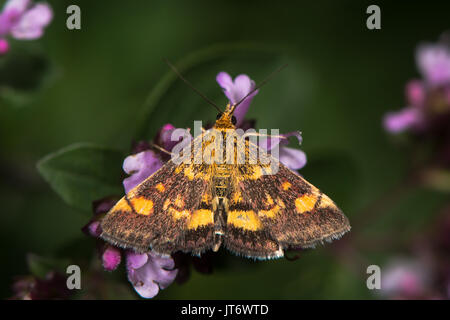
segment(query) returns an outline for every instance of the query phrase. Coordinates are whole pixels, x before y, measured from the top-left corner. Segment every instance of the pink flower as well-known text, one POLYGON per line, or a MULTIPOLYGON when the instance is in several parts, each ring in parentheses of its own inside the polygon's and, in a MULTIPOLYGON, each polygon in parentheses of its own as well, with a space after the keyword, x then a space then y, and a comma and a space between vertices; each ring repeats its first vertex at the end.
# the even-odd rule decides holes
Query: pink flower
MULTIPOLYGON (((172 283, 177 275, 178 271, 175 267, 175 261, 170 257, 161 257, 151 251, 144 253, 137 253, 131 250, 124 250, 103 242, 100 244, 100 255, 102 260, 102 264, 105 270, 112 271, 119 267, 123 253, 126 257, 128 278, 139 295, 144 298, 151 298, 157 295, 160 289, 164 289, 172 283)), ((164 160, 163 154, 160 154, 150 149, 150 144, 142 141, 135 145, 134 150, 136 153, 129 156, 123 161, 123 170, 130 176, 123 180, 124 189, 126 193, 142 182, 148 177, 162 167, 164 160)), ((82 229, 86 234, 98 238, 102 232, 100 222, 101 219, 113 206, 118 200, 111 198, 104 198, 94 203, 94 218, 82 229)), ((171 134, 175 128, 171 124, 167 124, 162 127, 157 135, 156 140, 158 145, 164 147, 167 151, 171 151, 178 142, 171 141, 171 134)))
POLYGON ((428 269, 422 263, 412 260, 398 259, 393 261, 384 268, 382 269, 381 288, 383 294, 392 298, 409 299, 416 299, 425 296, 428 290, 429 280, 428 282, 429 274, 428 269))
POLYGON ((102 256, 102 262, 104 269, 108 271, 112 271, 116 269, 120 263, 121 261, 121 250, 117 248, 110 245, 105 245, 105 247, 102 256))
POLYGON ((386 130, 392 133, 398 133, 403 131, 409 128, 420 125, 422 120, 422 114, 417 108, 413 107, 407 107, 397 112, 390 112, 385 115, 383 123, 386 130))
MULTIPOLYGON (((246 75, 244 74, 239 75, 233 80, 229 74, 225 72, 221 72, 216 76, 216 80, 223 90, 225 94, 231 103, 234 104, 238 103, 255 88, 255 82, 246 75)), ((288 139, 270 138, 270 143, 265 139, 260 139, 259 145, 270 151, 277 145, 281 145, 279 152, 279 161, 292 170, 296 170, 300 169, 306 165, 306 155, 302 150, 285 147, 288 143, 288 139)), ((244 122, 244 119, 252 100, 259 90, 257 90, 251 94, 241 103, 237 107, 233 114, 236 119, 236 127, 244 128, 247 129, 248 124, 244 122)), ((300 144, 302 140, 300 132, 292 132, 284 135, 285 137, 296 136, 300 144)))
POLYGON ((426 101, 426 89, 422 81, 418 80, 411 80, 411 81, 407 83, 405 95, 406 95, 407 101, 410 106, 419 107, 423 107, 426 101))
POLYGON ((443 44, 427 44, 419 47, 416 54, 416 61, 419 70, 428 84, 432 86, 436 86, 450 84, 450 50, 447 45, 443 44))
POLYGON ((400 111, 387 113, 384 117, 383 124, 385 130, 391 133, 399 133, 408 130, 412 130, 416 132, 420 132, 432 127, 436 122, 436 118, 450 112, 450 50, 447 43, 438 43, 419 46, 416 52, 416 59, 417 67, 423 78, 422 80, 412 80, 406 86, 406 96, 408 105, 400 111))
POLYGON ((17 300, 54 300, 69 299, 74 292, 67 288, 67 275, 61 273, 57 271, 50 271, 42 278, 34 276, 25 276, 16 278, 12 286, 13 294, 14 294, 10 299, 17 300))
POLYGON ((4 39, 0 39, 0 55, 2 55, 8 52, 9 50, 9 43, 4 39))
POLYGON ((8 36, 21 40, 31 40, 40 38, 43 34, 45 28, 51 21, 53 17, 53 13, 51 8, 48 4, 40 3, 32 5, 30 0, 8 0, 4 6, 2 11, 0 14, 0 54, 8 52, 9 47, 5 38, 8 36))
POLYGON ((151 252, 142 254, 135 253, 131 251, 127 251, 127 264, 128 278, 139 295, 144 298, 152 298, 158 294, 159 290, 167 287, 175 280, 178 270, 174 269, 175 265, 174 260, 169 257, 161 257, 151 252))
POLYGON ((124 179, 123 183, 126 193, 139 184, 143 181, 153 173, 157 171, 163 164, 161 160, 157 156, 154 151, 150 150, 146 150, 136 154, 128 156, 123 163, 123 170, 131 176, 124 179))
MULTIPOLYGON (((229 74, 225 72, 221 72, 217 75, 216 80, 223 90, 229 101, 233 104, 237 103, 253 90, 255 89, 255 82, 248 77, 247 75, 243 74, 239 75, 233 80, 229 74)), ((237 121, 236 126, 239 127, 243 123, 245 115, 247 112, 251 102, 253 98, 259 91, 257 90, 249 96, 238 106, 234 112, 234 115, 237 121)))

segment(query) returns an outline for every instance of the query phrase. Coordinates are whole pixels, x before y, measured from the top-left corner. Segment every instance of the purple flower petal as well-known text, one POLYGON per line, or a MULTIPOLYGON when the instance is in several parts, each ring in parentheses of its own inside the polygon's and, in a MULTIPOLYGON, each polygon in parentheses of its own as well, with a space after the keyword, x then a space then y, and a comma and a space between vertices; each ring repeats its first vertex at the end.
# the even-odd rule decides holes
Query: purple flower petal
POLYGON ((242 75, 239 75, 235 78, 233 87, 231 88, 230 93, 233 97, 229 99, 234 103, 237 103, 246 95, 252 90, 255 88, 255 82, 248 77, 248 76, 244 74, 240 74, 242 75))
POLYGON ((411 80, 406 86, 406 95, 408 102, 410 106, 419 107, 425 106, 424 105, 426 98, 426 90, 422 81, 418 80, 411 80))
POLYGON ((159 131, 157 134, 157 141, 158 145, 169 151, 171 151, 173 147, 177 142, 171 141, 171 137, 172 133, 175 128, 172 124, 165 124, 159 131))
POLYGON ((8 41, 4 39, 0 39, 0 55, 2 55, 6 54, 9 50, 9 45, 8 41))
POLYGON ((146 254, 147 258, 146 260, 138 255, 132 253, 128 253, 127 258, 133 260, 127 264, 129 280, 139 295, 144 298, 151 298, 157 295, 160 289, 163 289, 170 285, 175 279, 178 270, 173 269, 175 265, 173 260, 169 257, 160 257, 153 253, 146 254), (142 264, 143 260, 146 263, 142 264))
POLYGON ((131 176, 123 180, 123 184, 126 192, 127 193, 133 188, 139 184, 152 174, 158 170, 162 166, 162 162, 156 155, 153 151, 147 150, 134 155, 128 156, 124 161, 123 166, 123 170, 131 176))
POLYGON ((281 134, 280 137, 276 137, 272 136, 267 138, 266 137, 259 139, 259 146, 269 151, 276 147, 276 146, 280 146, 279 153, 279 161, 292 170, 298 170, 305 166, 307 161, 306 154, 302 151, 298 149, 289 148, 283 146, 289 144, 288 138, 293 136, 297 138, 300 145, 302 141, 302 137, 300 131, 296 131, 283 134, 281 134))
POLYGON ((121 259, 121 253, 120 249, 117 248, 109 245, 105 245, 105 248, 102 255, 102 262, 104 269, 108 271, 112 271, 116 269, 120 263, 121 259))
POLYGON ((96 237, 96 238, 100 236, 101 232, 102 232, 100 224, 100 221, 94 220, 92 220, 86 225, 82 228, 82 231, 86 234, 90 236, 96 237))
POLYGON ((17 39, 28 39, 26 40, 36 39, 42 36, 44 29, 51 21, 53 17, 53 13, 51 7, 46 4, 37 4, 29 10, 24 13, 20 19, 17 24, 12 27, 11 32, 12 36, 17 39))
POLYGON ((156 144, 162 147, 168 151, 172 151, 175 146, 181 142, 183 144, 179 147, 183 148, 186 144, 191 142, 192 137, 188 129, 176 128, 171 124, 165 124, 159 131, 156 137, 156 144), (173 136, 176 129, 177 137, 173 136), (178 135, 183 132, 183 135, 178 135))
POLYGON ((147 263, 148 259, 148 254, 145 253, 143 254, 136 253, 132 251, 128 251, 127 254, 127 268, 130 269, 138 269, 140 268, 147 263))
MULTIPOLYGON (((247 75, 243 74, 237 76, 234 81, 228 73, 224 72, 221 72, 217 75, 216 80, 223 89, 225 94, 232 104, 236 104, 248 94, 255 88, 255 82, 248 77, 247 75)), ((239 127, 243 121, 251 102, 253 98, 259 91, 257 90, 249 96, 241 103, 239 105, 234 112, 234 115, 237 121, 236 126, 239 127)))
MULTIPOLYGON (((224 89, 226 96, 227 94, 227 89, 231 88, 233 85, 233 81, 231 77, 228 73, 224 72, 219 72, 216 78, 217 83, 224 89)), ((229 99, 230 101, 231 99, 231 98, 227 96, 229 99)))
POLYGON ((383 122, 385 129, 389 132, 394 133, 398 133, 410 128, 421 123, 422 117, 418 109, 416 108, 409 107, 397 112, 390 112, 385 115, 383 122))
POLYGON ((29 0, 9 0, 5 5, 0 15, 0 35, 6 35, 10 32, 12 28, 20 19, 23 14, 24 14, 29 3, 29 0))
POLYGON ((433 45, 423 45, 418 48, 416 55, 416 59, 419 70, 428 83, 428 84, 437 86, 446 84, 450 83, 450 52, 449 48, 445 45, 441 44, 437 44, 433 45))
POLYGON ((92 202, 94 217, 81 229, 85 234, 91 236, 98 238, 102 231, 100 224, 100 221, 103 215, 109 211, 118 201, 117 197, 106 197, 92 202))
POLYGON ((285 147, 281 147, 280 150, 279 154, 279 158, 280 162, 290 169, 293 170, 298 170, 302 168, 306 165, 307 161, 306 154, 302 150, 291 148, 285 147))
POLYGON ((8 0, 4 6, 3 11, 4 12, 12 11, 13 10, 20 14, 23 14, 29 5, 31 0, 8 0))
POLYGON ((400 259, 392 261, 389 265, 387 265, 384 269, 383 275, 381 279, 381 289, 384 294, 391 296, 396 296, 409 297, 411 298, 423 296, 425 293, 428 282, 428 271, 426 267, 417 261, 412 261, 400 259))

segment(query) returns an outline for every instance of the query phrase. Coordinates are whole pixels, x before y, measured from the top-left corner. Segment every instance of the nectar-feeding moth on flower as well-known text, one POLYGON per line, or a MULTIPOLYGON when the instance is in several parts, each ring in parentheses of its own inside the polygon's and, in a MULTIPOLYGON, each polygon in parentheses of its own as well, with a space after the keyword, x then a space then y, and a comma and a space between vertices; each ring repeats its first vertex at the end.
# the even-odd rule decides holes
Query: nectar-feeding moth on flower
MULTIPOLYGON (((244 74, 239 75, 233 80, 229 74, 225 72, 221 72, 217 75, 216 80, 223 90, 225 95, 229 100, 231 104, 235 104, 249 94, 250 94, 236 109, 233 113, 237 121, 236 123, 236 127, 246 127, 248 123, 245 122, 245 116, 248 111, 253 98, 258 94, 259 90, 254 90, 256 85, 254 81, 244 74)), ((280 150, 279 161, 292 170, 298 170, 304 167, 307 161, 306 154, 301 150, 287 147, 288 139, 282 139, 275 137, 270 138, 271 143, 267 143, 265 138, 259 139, 259 145, 269 151, 280 144, 280 150)), ((286 138, 294 135, 298 140, 300 146, 302 139, 300 132, 292 132, 282 135, 286 138)))
MULTIPOLYGON (((301 135, 297 132, 287 134, 271 141, 271 148, 263 149, 243 138, 243 148, 229 148, 225 139, 221 142, 220 137, 232 136, 237 139, 239 135, 233 135, 248 109, 251 100, 257 92, 254 82, 247 75, 240 75, 233 81, 229 75, 223 72, 216 77, 231 101, 223 112, 219 113, 213 127, 194 138, 188 148, 182 150, 184 157, 183 162, 176 162, 173 157, 157 171, 133 188, 106 214, 101 223, 102 232, 101 237, 111 244, 143 254, 150 251, 161 257, 168 257, 180 251, 200 256, 208 251, 217 251, 222 245, 235 254, 255 259, 269 259, 283 257, 284 251, 290 248, 306 248, 339 238, 351 229, 348 220, 329 197, 298 175, 277 159, 267 155, 267 151, 284 144, 287 137, 294 136, 301 142, 301 135), (226 163, 215 163, 216 155, 222 155, 230 161, 226 163), (256 154, 264 155, 269 163, 263 162, 260 158, 253 158, 256 154), (218 152, 212 146, 211 141, 215 141, 218 152), (244 162, 232 162, 240 158, 244 162), (277 164, 275 170, 270 163, 277 164), (236 111, 240 119, 235 118, 236 111), (255 154, 251 150, 260 151, 255 154)), ((294 159, 298 161, 287 161, 288 165, 299 169, 306 163, 304 152, 287 149, 282 154, 283 159, 294 159)), ((139 158, 132 159, 134 174, 140 175, 140 167, 133 164, 139 158)))
MULTIPOLYGON (((126 257, 128 278, 138 294, 146 298, 152 297, 175 280, 181 270, 180 283, 189 273, 185 253, 200 257, 191 262, 203 272, 211 272, 210 264, 202 259, 223 246, 235 254, 255 259, 268 259, 284 257, 284 250, 314 247, 318 243, 329 242, 340 237, 351 229, 348 220, 331 199, 292 170, 301 169, 306 163, 306 155, 302 150, 286 147, 289 137, 295 137, 300 145, 302 141, 301 133, 297 131, 279 135, 262 137, 257 145, 252 145, 250 140, 239 134, 244 144, 244 149, 235 149, 235 158, 246 158, 243 163, 215 164, 202 155, 199 159, 195 153, 209 148, 203 139, 210 132, 217 132, 221 136, 233 134, 237 128, 251 128, 254 123, 245 119, 251 100, 257 93, 255 82, 246 75, 241 75, 233 80, 226 72, 220 72, 216 78, 230 101, 225 111, 219 114, 213 127, 193 139, 188 130, 178 129, 169 124, 163 125, 152 143, 138 143, 135 147, 136 152, 125 159, 123 169, 129 176, 123 180, 126 195, 104 214, 92 221, 85 229, 90 235, 99 236, 108 243, 103 248, 102 258, 105 270, 114 270, 120 262, 122 254, 126 257), (255 162, 249 161, 253 154, 249 149, 259 150, 259 154, 266 154, 279 168, 279 172, 260 159, 255 162), (182 153, 186 152, 187 163, 176 163, 169 155, 182 144, 182 153), (183 134, 174 139, 174 132, 183 134), (237 155, 242 151, 249 157, 237 155), (194 149, 194 154, 185 151, 194 149), (194 148, 200 143, 201 149, 194 148)), ((218 144, 218 148, 227 154, 226 144, 218 144)))
MULTIPOLYGON (((118 267, 122 260, 123 255, 126 261, 128 277, 134 288, 139 295, 144 298, 152 298, 158 294, 160 288, 165 288, 173 282, 177 274, 178 270, 174 268, 175 264, 172 258, 168 257, 158 257, 150 251, 146 253, 138 254, 131 250, 125 250, 105 243, 100 246, 100 253, 103 267, 107 271, 113 271, 118 267)), ((135 153, 124 159, 123 166, 123 171, 130 175, 123 180, 123 185, 126 193, 127 192, 143 181, 162 166, 164 162, 161 155, 150 149, 150 144, 141 142, 137 144, 134 149, 135 153)), ((90 236, 99 237, 102 231, 100 225, 100 221, 103 215, 110 210, 117 201, 115 198, 105 198, 94 203, 94 217, 82 230, 90 236)), ((159 142, 163 143, 167 146, 171 137, 163 134, 168 128, 174 128, 169 124, 163 126, 158 134, 159 142)))

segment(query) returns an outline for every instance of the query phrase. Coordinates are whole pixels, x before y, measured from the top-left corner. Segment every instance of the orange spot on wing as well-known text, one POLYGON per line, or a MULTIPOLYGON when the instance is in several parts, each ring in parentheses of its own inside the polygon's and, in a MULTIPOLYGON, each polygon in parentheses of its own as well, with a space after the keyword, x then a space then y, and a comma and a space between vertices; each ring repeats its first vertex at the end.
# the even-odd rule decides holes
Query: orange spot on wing
POLYGON ((127 201, 124 196, 124 198, 123 198, 117 202, 115 206, 113 207, 111 211, 131 211, 131 207, 129 205, 127 201))
POLYGON ((286 181, 284 183, 283 181, 282 188, 285 192, 286 191, 292 186, 290 182, 286 181))
POLYGON ((186 218, 190 217, 190 212, 187 210, 183 210, 179 211, 173 208, 170 208, 169 211, 176 220, 184 218, 186 218))
POLYGON ((234 193, 233 196, 233 202, 238 203, 236 202, 241 202, 243 200, 242 197, 241 193, 238 191, 234 193))
POLYGON ((327 207, 334 207, 336 206, 332 200, 327 196, 324 194, 322 194, 320 204, 319 202, 319 206, 320 208, 327 207))
POLYGON ((182 208, 184 207, 184 201, 181 196, 182 195, 177 195, 177 196, 174 203, 175 205, 176 206, 181 209, 182 208))
POLYGON ((310 211, 314 208, 317 198, 315 195, 311 194, 305 194, 295 200, 296 211, 299 213, 302 213, 310 211))
POLYGON ((170 204, 171 204, 171 200, 170 199, 166 199, 163 205, 163 210, 167 210, 170 204))
POLYGON ((227 223, 231 224, 237 227, 241 228, 245 230, 249 230, 254 231, 262 229, 262 224, 260 220, 254 211, 250 210, 248 211, 230 211, 228 214, 227 223))
POLYGON ((162 183, 158 183, 155 187, 158 191, 162 193, 163 192, 165 191, 165 188, 163 184, 162 183))
POLYGON ((177 174, 179 174, 183 169, 183 165, 178 165, 180 166, 176 167, 175 172, 177 174))
POLYGON ((274 204, 274 202, 272 198, 269 194, 266 194, 266 198, 267 204, 272 205, 274 204))
POLYGON ((268 210, 262 210, 258 211, 258 216, 263 216, 269 218, 274 218, 279 212, 281 208, 279 205, 275 205, 272 209, 268 210))
POLYGON ((195 172, 193 170, 192 166, 188 166, 184 169, 184 173, 186 177, 190 180, 193 180, 195 177, 195 172))
POLYGON ((211 224, 215 223, 214 222, 213 212, 211 210, 205 209, 199 209, 194 212, 190 219, 188 223, 188 229, 196 229, 200 226, 211 224))
POLYGON ((134 209, 138 214, 147 215, 153 213, 153 201, 144 197, 139 197, 135 198, 129 199, 134 209))
POLYGON ((279 198, 277 198, 277 203, 281 208, 285 208, 285 205, 283 201, 279 198))
POLYGON ((209 196, 206 192, 205 194, 203 194, 202 198, 202 202, 207 203, 209 203, 209 196))

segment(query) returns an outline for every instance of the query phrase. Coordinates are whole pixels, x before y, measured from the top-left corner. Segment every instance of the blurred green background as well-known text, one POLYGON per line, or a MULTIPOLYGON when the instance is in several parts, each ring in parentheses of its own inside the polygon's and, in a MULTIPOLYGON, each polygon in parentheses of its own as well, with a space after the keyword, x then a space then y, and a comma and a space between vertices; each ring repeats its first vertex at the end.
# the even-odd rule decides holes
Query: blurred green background
MULTIPOLYGON (((226 100, 215 80, 215 75, 223 70, 234 76, 244 72, 257 82, 285 62, 290 65, 262 89, 253 101, 248 117, 257 119, 258 128, 280 128, 281 133, 301 129, 304 140, 302 147, 308 157, 308 163, 300 173, 335 200, 352 222, 358 220, 358 213, 370 203, 393 188, 404 178, 410 162, 409 154, 381 126, 382 117, 388 110, 397 110, 404 105, 404 84, 417 75, 414 58, 415 46, 422 41, 435 41, 448 27, 449 2, 377 1, 382 13, 382 29, 373 31, 366 29, 366 9, 373 1, 125 1, 49 1, 56 16, 42 39, 31 42, 11 41, 12 51, 1 62, 19 59, 21 55, 32 56, 25 68, 20 61, 13 62, 14 68, 2 68, 0 76, 0 190, 1 200, 0 229, 1 257, 0 297, 11 297, 10 287, 14 276, 28 273, 25 255, 30 252, 43 256, 76 259, 95 255, 94 242, 81 233, 80 228, 88 222, 92 213, 68 205, 53 191, 36 170, 37 161, 50 153, 76 142, 90 142, 129 153, 133 139, 151 139, 160 126, 169 122, 178 127, 193 126, 193 120, 213 121, 216 112, 173 75, 162 59, 167 58, 177 64, 191 82, 219 105, 225 105, 226 100), (79 4, 82 14, 82 29, 70 31, 66 27, 66 7, 71 4, 79 4), (72 244, 85 249, 84 253, 71 254, 72 244), (10 90, 10 79, 14 79, 15 90, 10 90)), ((409 190, 385 212, 376 212, 370 223, 352 230, 360 240, 356 245, 362 260, 334 254, 331 246, 305 252, 294 262, 285 260, 255 262, 235 257, 226 252, 221 253, 221 262, 212 275, 202 275, 195 272, 185 285, 173 284, 157 296, 162 299, 203 298, 291 299, 306 298, 377 298, 367 289, 365 269, 369 264, 382 264, 391 256, 403 251, 410 239, 429 227, 448 195, 418 186, 409 190), (383 240, 394 236, 396 242, 386 244, 383 240)), ((103 276, 124 282, 127 286, 124 269, 103 276)))

